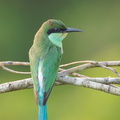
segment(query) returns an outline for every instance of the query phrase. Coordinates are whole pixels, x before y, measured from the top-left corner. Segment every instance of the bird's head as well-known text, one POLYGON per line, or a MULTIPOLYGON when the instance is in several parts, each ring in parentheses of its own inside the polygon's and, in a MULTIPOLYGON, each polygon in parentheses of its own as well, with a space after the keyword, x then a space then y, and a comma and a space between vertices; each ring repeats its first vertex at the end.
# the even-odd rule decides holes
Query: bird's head
POLYGON ((61 46, 62 42, 62 40, 66 37, 69 32, 81 32, 83 31, 78 29, 72 28, 67 28, 64 23, 59 20, 51 19, 47 20, 47 21, 43 23, 42 28, 43 28, 45 33, 46 33, 48 37, 51 42, 58 46, 61 46))

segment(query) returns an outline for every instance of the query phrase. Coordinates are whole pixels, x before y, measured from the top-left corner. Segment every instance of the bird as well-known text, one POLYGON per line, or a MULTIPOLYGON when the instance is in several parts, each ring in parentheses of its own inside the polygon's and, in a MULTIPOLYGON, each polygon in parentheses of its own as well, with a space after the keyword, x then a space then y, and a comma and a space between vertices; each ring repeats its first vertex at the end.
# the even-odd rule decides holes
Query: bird
POLYGON ((47 102, 50 94, 54 85, 61 59, 63 53, 62 40, 66 37, 68 33, 73 32, 81 32, 83 31, 78 29, 72 28, 67 28, 64 23, 59 20, 51 19, 49 19, 43 23, 35 35, 34 39, 33 44, 29 51, 29 57, 31 74, 33 82, 34 93, 36 101, 36 103, 38 106, 38 120, 48 120, 47 111, 47 102))

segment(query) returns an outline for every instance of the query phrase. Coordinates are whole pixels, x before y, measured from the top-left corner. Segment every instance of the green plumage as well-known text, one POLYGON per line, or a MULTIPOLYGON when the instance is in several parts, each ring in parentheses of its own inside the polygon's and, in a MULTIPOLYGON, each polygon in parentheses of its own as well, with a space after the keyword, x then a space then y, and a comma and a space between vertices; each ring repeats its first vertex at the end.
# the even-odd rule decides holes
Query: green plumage
MULTIPOLYGON (((33 45, 30 50, 29 55, 31 67, 32 76, 33 80, 35 93, 39 91, 40 87, 38 77, 38 67, 40 63, 42 65, 43 81, 42 79, 43 83, 44 86, 42 91, 45 92, 44 97, 44 104, 45 104, 49 95, 54 84, 57 73, 61 58, 62 52, 62 48, 55 45, 49 40, 47 32, 49 25, 49 30, 51 27, 51 29, 55 27, 56 25, 56 23, 54 27, 52 24, 53 24, 52 21, 47 21, 47 22, 43 24, 41 28, 40 28, 35 36, 34 42, 33 45)), ((59 24, 57 22, 57 28, 59 24)), ((38 96, 36 96, 36 99, 38 99, 38 96)))
POLYGON ((62 41, 66 36, 68 32, 80 32, 80 30, 71 28, 66 28, 64 24, 60 21, 58 20, 50 19, 42 24, 41 28, 39 29, 35 36, 33 44, 29 52, 29 54, 30 64, 34 88, 34 91, 36 99, 36 103, 40 106, 41 110, 39 110, 39 120, 47 120, 47 112, 46 103, 53 87, 58 70, 61 59, 62 53, 63 53, 62 46, 62 41))

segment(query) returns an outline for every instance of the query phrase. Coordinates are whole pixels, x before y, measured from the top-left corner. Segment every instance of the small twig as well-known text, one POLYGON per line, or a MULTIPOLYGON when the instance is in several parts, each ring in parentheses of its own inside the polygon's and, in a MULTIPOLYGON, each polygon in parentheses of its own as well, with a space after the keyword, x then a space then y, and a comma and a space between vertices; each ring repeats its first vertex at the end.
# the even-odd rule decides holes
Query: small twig
POLYGON ((29 66, 31 64, 28 62, 21 62, 13 61, 15 62, 11 61, 4 61, 0 62, 0 67, 1 67, 5 70, 13 73, 22 74, 31 74, 31 72, 26 72, 16 71, 12 69, 5 67, 5 65, 18 65, 29 66))
POLYGON ((29 66, 31 64, 28 62, 24 62, 12 61, 1 61, 0 64, 0 66, 7 65, 18 65, 29 66))
POLYGON ((71 75, 75 76, 73 77, 85 78, 90 78, 88 77, 87 76, 76 73, 71 73, 71 75))
POLYGON ((22 72, 13 70, 2 65, 1 67, 5 70, 13 73, 22 74, 31 74, 31 72, 22 72))
POLYGON ((90 61, 90 63, 85 64, 74 67, 68 69, 61 72, 60 71, 61 76, 64 76, 72 74, 72 73, 81 71, 85 69, 97 67, 101 67, 100 64, 104 65, 105 66, 112 66, 110 67, 115 66, 120 66, 120 61, 109 61, 105 62, 107 61, 103 62, 99 62, 99 64, 95 64, 97 63, 94 61, 90 61))
MULTIPOLYGON (((71 75, 73 75, 75 77, 87 77, 87 76, 76 73, 71 73, 71 75)), ((65 69, 61 68, 59 68, 59 72, 67 71, 65 69)))
POLYGON ((78 61, 65 64, 61 65, 60 66, 60 67, 64 67, 69 66, 74 64, 87 63, 93 63, 95 61, 91 61, 87 60, 85 61, 78 61))
MULTIPOLYGON (((110 84, 111 87, 112 85, 112 87, 120 89, 120 87, 119 87, 115 85, 110 84)), ((108 84, 107 83, 107 85, 108 85, 108 84)))
POLYGON ((93 65, 94 64, 98 64, 99 66, 109 70, 113 72, 118 76, 120 77, 120 74, 113 68, 108 67, 101 63, 94 61, 93 65))

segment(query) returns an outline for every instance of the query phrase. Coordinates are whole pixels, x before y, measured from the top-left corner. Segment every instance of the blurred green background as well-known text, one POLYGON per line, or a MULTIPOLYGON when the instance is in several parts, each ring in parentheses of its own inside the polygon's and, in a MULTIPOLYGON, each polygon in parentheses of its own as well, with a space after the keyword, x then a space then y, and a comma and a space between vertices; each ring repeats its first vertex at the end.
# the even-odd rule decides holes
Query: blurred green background
MULTIPOLYGON (((120 60, 119 48, 120 44, 120 0, 55 0, 49 0, 51 1, 43 0, 0 0, 0 61, 28 61, 28 51, 32 44, 34 36, 36 32, 44 21, 51 18, 58 19, 64 22, 68 27, 72 27, 84 30, 84 33, 75 33, 69 34, 63 43, 64 49, 64 53, 63 58, 61 64, 81 60, 95 60, 99 61, 116 60, 120 60)), ((48 108, 49 120, 114 120, 120 120, 120 97, 93 90, 86 88, 72 86, 68 86, 64 86, 54 87, 53 91, 49 99, 48 104, 48 108)), ((37 120, 37 106, 36 106, 32 89, 27 90, 23 90, 9 93, 1 94, 0 97, 0 120, 37 120)), ((30 77, 30 75, 17 75, 0 69, 0 83, 8 82, 30 77)), ((109 76, 116 77, 111 71, 106 70, 100 69, 93 69, 82 71, 81 74, 87 75, 91 77, 105 77, 109 76)), ((12 67, 16 70, 25 71, 29 71, 29 67, 17 66, 12 67)), ((119 70, 119 68, 116 69, 119 70)))

